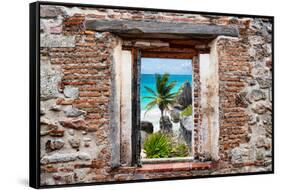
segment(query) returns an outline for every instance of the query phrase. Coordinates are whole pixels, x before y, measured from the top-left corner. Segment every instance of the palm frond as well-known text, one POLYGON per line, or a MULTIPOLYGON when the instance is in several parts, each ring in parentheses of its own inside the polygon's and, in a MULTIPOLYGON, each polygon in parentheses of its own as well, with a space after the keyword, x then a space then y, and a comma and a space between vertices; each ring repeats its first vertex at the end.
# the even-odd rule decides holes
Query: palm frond
POLYGON ((178 92, 174 92, 176 93, 171 93, 166 95, 164 98, 175 98, 177 96, 178 92))
POLYGON ((157 101, 155 100, 152 101, 146 105, 145 109, 147 110, 145 112, 144 115, 145 116, 147 112, 151 110, 153 107, 157 105, 157 101))
POLYGON ((159 95, 160 94, 162 93, 161 88, 162 90, 161 84, 162 86, 161 79, 161 75, 157 74, 155 74, 156 82, 156 89, 159 95))
POLYGON ((157 93, 155 92, 153 92, 155 91, 150 88, 146 86, 143 87, 147 90, 145 91, 147 91, 151 93, 152 94, 157 97, 157 93))
POLYGON ((164 90, 164 94, 169 94, 171 90, 175 87, 176 83, 176 81, 173 81, 168 84, 167 85, 164 90))
POLYGON ((152 96, 146 96, 142 97, 142 99, 156 99, 158 97, 152 96))

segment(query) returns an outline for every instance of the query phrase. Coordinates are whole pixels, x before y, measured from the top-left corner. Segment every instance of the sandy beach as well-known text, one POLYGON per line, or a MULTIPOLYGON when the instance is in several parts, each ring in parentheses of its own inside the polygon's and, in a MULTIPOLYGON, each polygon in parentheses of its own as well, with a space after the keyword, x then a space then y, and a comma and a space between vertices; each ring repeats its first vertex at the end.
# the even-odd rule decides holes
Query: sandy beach
MULTIPOLYGON (((152 123, 154 127, 154 132, 156 132, 160 130, 159 120, 160 120, 161 113, 159 109, 157 108, 153 108, 155 109, 152 109, 145 114, 145 110, 141 110, 141 121, 148 121, 152 123)), ((172 121, 173 127, 173 131, 178 131, 180 127, 180 124, 178 123, 173 123, 172 121)), ((165 114, 169 116, 169 114, 167 113, 165 114)))

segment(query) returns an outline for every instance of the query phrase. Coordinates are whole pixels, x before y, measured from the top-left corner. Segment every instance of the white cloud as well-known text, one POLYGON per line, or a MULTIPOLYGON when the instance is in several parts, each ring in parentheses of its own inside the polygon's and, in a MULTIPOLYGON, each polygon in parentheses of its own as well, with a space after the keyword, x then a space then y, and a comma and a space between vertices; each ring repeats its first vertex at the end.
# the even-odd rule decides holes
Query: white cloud
POLYGON ((163 74, 165 73, 183 75, 191 75, 192 73, 192 64, 191 60, 187 59, 178 59, 150 58, 142 58, 141 61, 141 73, 144 74, 154 74, 156 73, 163 74))

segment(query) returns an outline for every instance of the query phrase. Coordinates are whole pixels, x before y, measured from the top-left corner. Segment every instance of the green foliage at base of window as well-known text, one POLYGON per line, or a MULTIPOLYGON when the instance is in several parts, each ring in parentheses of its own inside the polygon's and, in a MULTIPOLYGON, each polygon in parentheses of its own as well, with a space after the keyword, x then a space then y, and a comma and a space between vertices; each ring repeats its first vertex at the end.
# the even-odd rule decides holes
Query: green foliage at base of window
POLYGON ((184 109, 181 113, 181 117, 185 117, 193 115, 192 114, 192 105, 190 105, 184 109))
POLYGON ((162 132, 158 132, 150 135, 145 139, 144 144, 144 148, 147 158, 168 158, 170 154, 172 149, 171 145, 171 141, 170 137, 165 134, 161 133, 162 132))
POLYGON ((181 144, 177 144, 173 146, 171 153, 171 157, 185 157, 189 156, 189 150, 187 145, 183 143, 179 143, 181 144))
POLYGON ((145 139, 144 144, 144 149, 146 154, 146 158, 162 158, 181 157, 185 157, 189 156, 189 150, 188 146, 184 143, 179 143, 176 144, 172 143, 171 137, 166 134, 159 132, 150 135, 145 139))

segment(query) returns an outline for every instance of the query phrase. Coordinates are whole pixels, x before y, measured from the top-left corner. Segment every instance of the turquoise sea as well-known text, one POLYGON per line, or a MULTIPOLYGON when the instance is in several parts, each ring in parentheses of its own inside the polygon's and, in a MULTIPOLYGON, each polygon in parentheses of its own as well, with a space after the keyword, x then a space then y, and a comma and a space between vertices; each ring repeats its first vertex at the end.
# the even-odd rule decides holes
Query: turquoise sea
MULTIPOLYGON (((154 90, 156 89, 156 82, 155 75, 153 74, 141 74, 141 77, 140 82, 141 80, 140 92, 141 110, 145 110, 145 107, 150 100, 151 99, 143 99, 142 97, 146 96, 150 96, 151 94, 146 91, 144 87, 145 86, 147 86, 154 90)), ((172 90, 172 92, 177 92, 178 90, 187 79, 192 85, 192 75, 170 75, 169 80, 170 81, 177 81, 176 85, 175 86, 172 90)))

